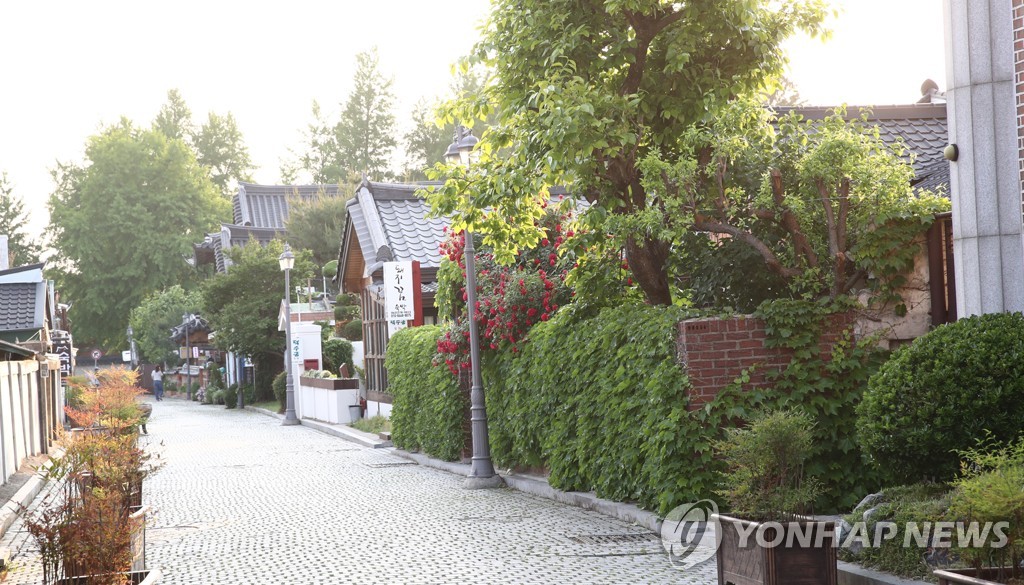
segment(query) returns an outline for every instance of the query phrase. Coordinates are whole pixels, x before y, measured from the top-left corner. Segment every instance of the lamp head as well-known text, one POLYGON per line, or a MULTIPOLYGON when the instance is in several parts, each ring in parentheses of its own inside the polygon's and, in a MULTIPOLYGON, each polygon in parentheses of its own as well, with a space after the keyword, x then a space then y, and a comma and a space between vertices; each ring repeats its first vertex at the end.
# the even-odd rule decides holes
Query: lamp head
POLYGON ((281 271, 286 271, 291 270, 294 266, 295 257, 290 248, 289 243, 284 243, 284 250, 279 257, 279 263, 281 271))

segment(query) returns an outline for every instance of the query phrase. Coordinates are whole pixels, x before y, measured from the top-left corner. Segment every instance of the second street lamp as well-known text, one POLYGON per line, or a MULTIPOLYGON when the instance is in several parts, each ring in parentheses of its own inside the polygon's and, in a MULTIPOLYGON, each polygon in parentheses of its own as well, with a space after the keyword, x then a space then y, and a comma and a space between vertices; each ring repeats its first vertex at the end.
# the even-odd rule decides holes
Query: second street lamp
POLYGON ((284 354, 284 364, 286 380, 286 407, 285 416, 282 425, 287 426, 296 425, 300 423, 296 415, 295 408, 294 386, 292 378, 291 355, 292 350, 290 316, 290 271, 294 266, 295 257, 287 243, 285 243, 283 252, 279 257, 279 266, 285 274, 284 321, 286 336, 286 346, 284 354))
MULTIPOLYGON (((465 231, 465 261, 466 267, 467 309, 469 321, 471 370, 472 374, 471 399, 471 416, 472 456, 470 473, 463 485, 468 489, 478 489, 499 487, 505 484, 502 478, 495 472, 490 455, 485 398, 481 373, 478 324, 475 318, 476 292, 475 247, 472 231, 468 227, 465 231)), ((469 129, 457 124, 453 142, 446 151, 445 156, 451 163, 460 163, 469 169, 474 149, 478 141, 469 129)))

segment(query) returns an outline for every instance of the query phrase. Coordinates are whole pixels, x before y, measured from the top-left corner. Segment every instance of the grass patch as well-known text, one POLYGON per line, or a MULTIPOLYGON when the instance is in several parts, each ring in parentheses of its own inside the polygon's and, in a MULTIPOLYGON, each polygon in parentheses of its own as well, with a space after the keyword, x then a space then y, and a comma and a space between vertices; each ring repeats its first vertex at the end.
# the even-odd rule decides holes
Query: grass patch
POLYGON ((270 400, 268 401, 263 401, 250 404, 247 403, 246 405, 271 411, 276 413, 281 414, 280 405, 279 401, 275 400, 270 400))
POLYGON ((377 415, 372 417, 360 419, 352 424, 352 427, 361 431, 376 434, 382 432, 391 432, 391 421, 383 416, 377 415))

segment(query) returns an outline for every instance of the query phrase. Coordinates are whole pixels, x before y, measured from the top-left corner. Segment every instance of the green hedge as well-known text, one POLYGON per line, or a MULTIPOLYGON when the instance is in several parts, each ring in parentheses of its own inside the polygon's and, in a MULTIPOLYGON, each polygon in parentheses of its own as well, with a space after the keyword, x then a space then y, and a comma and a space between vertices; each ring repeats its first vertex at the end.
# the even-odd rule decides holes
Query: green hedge
POLYGON ((324 342, 322 350, 323 364, 323 368, 330 371, 335 374, 339 374, 339 371, 342 364, 347 365, 350 376, 355 376, 355 371, 353 361, 353 345, 348 339, 332 338, 324 342))
POLYGON ((643 306, 628 306, 605 309, 593 318, 575 321, 565 312, 532 328, 521 354, 502 353, 493 357, 484 372, 493 457, 500 466, 544 466, 550 470, 550 484, 562 490, 595 491, 599 497, 635 502, 644 507, 666 512, 676 505, 710 495, 717 479, 710 450, 696 417, 687 410, 689 381, 676 359, 677 323, 686 316, 682 310, 643 306))
POLYGON ((443 364, 439 367, 433 364, 440 328, 432 325, 405 329, 396 333, 388 342, 385 363, 388 375, 388 388, 394 399, 393 409, 391 414, 393 442, 397 447, 408 450, 418 450, 445 460, 458 460, 464 445, 462 426, 464 409, 468 408, 467 399, 460 393, 458 382, 443 364))

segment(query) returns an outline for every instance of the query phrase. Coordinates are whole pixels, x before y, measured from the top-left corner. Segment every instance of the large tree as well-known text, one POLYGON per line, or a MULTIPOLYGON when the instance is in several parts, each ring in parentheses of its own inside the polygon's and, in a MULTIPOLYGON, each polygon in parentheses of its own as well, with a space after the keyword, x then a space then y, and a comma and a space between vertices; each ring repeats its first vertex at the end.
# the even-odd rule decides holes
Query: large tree
POLYGON ((393 80, 384 76, 380 70, 376 48, 356 54, 357 67, 353 80, 353 88, 345 104, 339 122, 335 128, 336 139, 344 164, 350 169, 378 180, 388 175, 391 155, 397 143, 395 126, 393 80))
POLYGON ((3 172, 0 176, 0 235, 8 235, 8 259, 11 267, 22 266, 39 262, 41 248, 37 241, 27 233, 28 216, 24 208, 24 201, 15 195, 13 185, 9 182, 7 174, 3 172))
POLYGON ((415 104, 412 115, 413 128, 404 135, 406 160, 402 174, 404 180, 410 181, 425 180, 426 176, 425 170, 435 164, 444 160, 444 155, 453 138, 453 124, 437 124, 435 112, 437 104, 422 100, 415 104))
POLYGON ((170 139, 178 139, 192 149, 198 162, 207 169, 213 182, 225 198, 230 200, 238 181, 251 181, 251 173, 254 169, 248 150, 234 116, 230 112, 225 115, 209 112, 206 122, 197 128, 192 119, 192 113, 178 90, 170 89, 167 95, 167 100, 153 121, 153 129, 162 133, 170 139))
POLYGON ((169 336, 172 328, 182 323, 182 316, 187 313, 199 313, 201 308, 201 296, 198 291, 187 291, 178 284, 147 296, 140 305, 131 311, 129 322, 133 329, 133 335, 142 361, 155 364, 167 362, 177 364, 180 360, 176 351, 178 346, 169 336))
MULTIPOLYGON (((437 212, 455 214, 455 228, 467 225, 484 233, 501 259, 509 260, 518 246, 535 246, 541 236, 531 220, 540 215, 540 195, 550 186, 561 185, 593 202, 590 218, 602 230, 602 217, 629 216, 662 205, 644 186, 639 165, 655 149, 672 159, 687 128, 715 116, 719 109, 737 96, 761 91, 767 81, 780 75, 786 60, 780 43, 799 29, 817 35, 826 11, 822 0, 696 0, 683 3, 666 0, 496 0, 482 38, 470 59, 493 68, 495 77, 477 94, 448 105, 447 118, 467 122, 495 113, 497 122, 480 138, 480 158, 469 174, 449 166, 440 176, 451 180, 431 198, 437 212)), ((665 304, 673 302, 667 271, 671 243, 658 237, 657 230, 630 221, 628 233, 620 233, 631 273, 650 303, 665 304)))
POLYGON ((55 252, 55 271, 63 291, 73 303, 72 312, 78 338, 112 347, 122 345, 130 311, 148 294, 184 280, 189 270, 184 259, 192 254, 192 244, 229 216, 229 205, 216 191, 207 174, 182 141, 169 139, 160 131, 139 129, 125 118, 88 139, 83 166, 60 164, 54 174, 56 189, 49 199, 50 223, 48 230, 55 252))
POLYGON ((343 188, 339 197, 328 197, 322 193, 310 199, 304 199, 298 196, 290 197, 288 201, 289 215, 285 226, 290 244, 297 249, 309 250, 316 265, 322 266, 338 257, 338 247, 343 235, 343 231, 347 217, 347 203, 356 190, 356 184, 352 183, 343 188))
MULTIPOLYGON (((265 247, 254 241, 243 247, 234 247, 227 252, 233 263, 226 273, 218 274, 202 283, 203 315, 217 332, 216 345, 222 349, 246 355, 263 364, 282 363, 285 346, 284 334, 278 331, 278 315, 284 292, 284 276, 279 267, 278 259, 283 250, 283 244, 275 239, 265 247)), ((290 275, 292 284, 297 285, 313 274, 313 265, 308 251, 298 250, 295 265, 290 275)))
POLYGON ((392 80, 384 76, 380 71, 376 49, 357 54, 357 67, 353 80, 353 88, 342 108, 342 112, 336 123, 331 123, 322 112, 318 103, 314 101, 312 108, 313 120, 303 133, 302 151, 290 150, 293 159, 282 164, 281 173, 284 181, 290 183, 308 178, 318 184, 335 184, 346 180, 353 174, 365 174, 374 181, 391 177, 390 165, 392 153, 397 143, 392 86, 392 80))

